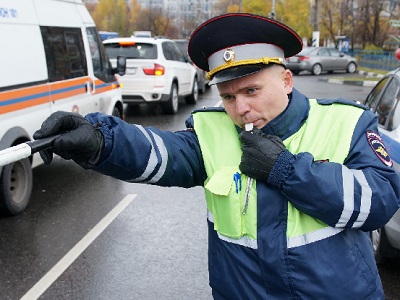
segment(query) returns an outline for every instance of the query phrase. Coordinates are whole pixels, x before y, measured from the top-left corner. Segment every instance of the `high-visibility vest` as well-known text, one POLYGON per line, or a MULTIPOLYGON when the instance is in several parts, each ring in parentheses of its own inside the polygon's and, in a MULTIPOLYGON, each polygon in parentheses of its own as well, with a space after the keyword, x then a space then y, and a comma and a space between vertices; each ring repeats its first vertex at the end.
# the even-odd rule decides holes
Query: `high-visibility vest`
MULTIPOLYGON (((256 181, 254 180, 250 189, 247 210, 243 213, 248 177, 240 172, 239 167, 242 155, 241 144, 237 128, 225 112, 207 111, 193 113, 194 128, 199 141, 207 174, 207 178, 204 185, 208 211, 212 214, 215 230, 220 234, 232 239, 238 239, 245 237, 255 240, 257 239, 257 196, 256 181), (233 178, 236 173, 240 174, 241 187, 233 178)), ((353 133, 358 120, 364 110, 357 107, 341 104, 319 104, 315 99, 311 99, 309 115, 306 121, 298 131, 283 141, 288 150, 294 154, 305 152, 311 153, 316 161, 325 161, 343 163, 349 152, 353 133), (336 120, 338 115, 342 116, 345 121, 332 127, 336 120)), ((292 238, 306 234, 328 227, 328 225, 299 211, 289 201, 288 205, 287 228, 287 237, 292 238)))

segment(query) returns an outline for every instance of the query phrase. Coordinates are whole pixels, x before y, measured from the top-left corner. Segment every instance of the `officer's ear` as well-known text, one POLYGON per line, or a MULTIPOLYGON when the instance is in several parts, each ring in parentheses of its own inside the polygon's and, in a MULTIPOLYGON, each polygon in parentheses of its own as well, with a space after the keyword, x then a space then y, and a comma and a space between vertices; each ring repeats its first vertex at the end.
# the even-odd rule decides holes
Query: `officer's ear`
POLYGON ((282 72, 282 77, 284 85, 285 90, 287 94, 290 94, 292 92, 293 86, 293 76, 290 70, 286 69, 282 72))

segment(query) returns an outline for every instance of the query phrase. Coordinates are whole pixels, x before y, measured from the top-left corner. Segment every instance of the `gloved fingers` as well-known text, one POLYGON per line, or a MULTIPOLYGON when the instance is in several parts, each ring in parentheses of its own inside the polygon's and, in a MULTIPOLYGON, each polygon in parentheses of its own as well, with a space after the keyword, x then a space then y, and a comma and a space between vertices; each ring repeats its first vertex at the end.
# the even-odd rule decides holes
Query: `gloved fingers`
POLYGON ((268 135, 267 137, 273 144, 279 148, 284 149, 286 148, 283 143, 281 139, 279 137, 272 135, 268 135))
POLYGON ((256 128, 255 128, 251 131, 244 131, 244 130, 239 134, 239 138, 243 144, 254 144, 255 140, 259 137, 263 137, 267 135, 260 130, 256 128))
POLYGON ((278 137, 274 135, 268 135, 264 133, 260 130, 259 130, 253 134, 251 132, 247 132, 243 131, 239 136, 240 139, 242 143, 242 150, 244 151, 245 149, 254 148, 258 149, 263 152, 267 150, 267 152, 270 147, 281 149, 286 149, 281 139, 278 137))
POLYGON ((44 149, 46 150, 39 151, 39 153, 45 164, 48 165, 52 162, 53 156, 53 152, 49 149, 44 149))
POLYGON ((90 133, 88 130, 91 128, 85 128, 88 127, 84 125, 73 130, 67 132, 61 135, 61 136, 54 140, 53 145, 54 150, 58 155, 58 152, 67 151, 71 151, 79 149, 82 149, 87 142, 87 141, 90 137, 90 133))
POLYGON ((57 154, 65 159, 71 159, 77 162, 78 164, 83 165, 82 162, 89 164, 95 164, 99 156, 103 142, 103 137, 101 132, 88 122, 80 126, 74 130, 68 132, 55 139, 53 143, 53 151, 57 154))
POLYGON ((262 132, 263 131, 257 128, 255 126, 252 131, 247 131, 250 133, 254 135, 262 137, 266 136, 266 134, 262 132))
POLYGON ((36 131, 33 135, 33 139, 38 139, 43 138, 54 135, 58 133, 62 133, 76 128, 88 121, 84 117, 76 113, 73 113, 61 111, 57 111, 49 116, 43 123, 40 129, 36 131))

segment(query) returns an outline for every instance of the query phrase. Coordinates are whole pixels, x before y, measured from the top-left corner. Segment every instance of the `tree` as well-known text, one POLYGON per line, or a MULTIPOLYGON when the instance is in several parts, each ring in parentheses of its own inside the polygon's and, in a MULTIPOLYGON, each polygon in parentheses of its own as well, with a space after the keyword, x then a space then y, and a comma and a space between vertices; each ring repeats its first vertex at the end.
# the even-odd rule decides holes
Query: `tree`
POLYGON ((117 2, 114 0, 100 0, 98 4, 93 11, 92 16, 99 30, 112 31, 116 31, 122 36, 127 36, 129 28, 128 8, 124 0, 117 0, 117 2))
POLYGON ((131 0, 130 5, 129 25, 129 28, 132 35, 133 31, 140 30, 140 28, 138 24, 137 25, 137 21, 141 13, 141 7, 140 3, 136 0, 131 0))
POLYGON ((337 36, 344 35, 349 35, 348 29, 350 28, 349 11, 349 0, 331 0, 329 1, 322 1, 321 6, 321 13, 320 20, 321 30, 323 30, 325 37, 334 42, 335 45, 337 45, 337 36))
POLYGON ((310 22, 308 22, 310 13, 308 5, 304 5, 304 1, 292 0, 276 0, 274 9, 272 7, 272 1, 270 0, 265 1, 261 2, 258 0, 243 0, 242 6, 243 8, 243 12, 253 13, 266 16, 269 16, 273 9, 275 12, 275 19, 287 25, 292 28, 298 33, 300 37, 304 37, 307 38, 311 37, 312 30, 310 22))
POLYGON ((321 26, 327 33, 330 39, 336 42, 336 36, 339 35, 351 36, 352 48, 356 46, 363 48, 368 44, 382 47, 385 40, 388 36, 389 26, 389 16, 385 13, 385 9, 388 5, 388 1, 366 0, 332 0, 328 1, 322 1, 321 10, 321 26))
POLYGON ((138 30, 146 30, 151 31, 154 36, 164 36, 173 37, 176 33, 176 28, 172 24, 171 19, 167 17, 162 9, 156 8, 145 8, 147 9, 142 9, 140 15, 137 17, 135 26, 138 27, 138 30))
POLYGON ((303 1, 293 0, 277 0, 276 3, 276 19, 294 29, 298 33, 301 38, 305 38, 309 39, 312 34, 312 25, 310 21, 310 9, 309 5, 305 5, 303 1))

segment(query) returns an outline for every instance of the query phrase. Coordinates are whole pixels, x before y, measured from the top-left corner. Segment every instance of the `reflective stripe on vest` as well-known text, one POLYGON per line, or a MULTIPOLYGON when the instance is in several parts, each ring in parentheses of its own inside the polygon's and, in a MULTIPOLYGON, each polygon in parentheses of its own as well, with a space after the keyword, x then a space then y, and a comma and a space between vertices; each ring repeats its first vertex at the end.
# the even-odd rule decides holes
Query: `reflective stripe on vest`
MULTIPOLYGON (((205 190, 207 206, 214 224, 214 229, 228 241, 235 240, 242 240, 237 244, 241 244, 244 236, 244 245, 256 249, 256 243, 248 243, 246 239, 257 240, 257 200, 256 183, 253 184, 249 201, 249 208, 245 216, 241 213, 243 204, 245 185, 248 177, 241 173, 242 183, 242 190, 236 193, 233 177, 234 172, 240 172, 238 167, 241 157, 240 140, 235 126, 225 112, 198 112, 193 114, 194 122, 194 128, 198 137, 208 178, 205 183, 205 190)), ((314 99, 309 101, 311 106, 308 119, 298 131, 283 142, 289 151, 295 154, 302 152, 310 152, 316 161, 327 159, 331 162, 343 163, 348 154, 354 129, 363 110, 359 108, 340 104, 320 105, 314 99), (340 122, 336 121, 340 115, 340 122), (336 122, 336 126, 332 127, 336 122)), ((324 223, 305 214, 298 210, 289 201, 288 205, 287 228, 287 240, 288 248, 296 247, 327 238, 341 232, 344 228, 333 228, 324 223)), ((343 217, 345 223, 346 217, 345 206, 343 217)), ((351 190, 347 187, 343 187, 345 192, 351 190)), ((360 222, 364 221, 363 216, 359 216, 360 222)), ((364 202, 368 205, 368 198, 364 202)))

